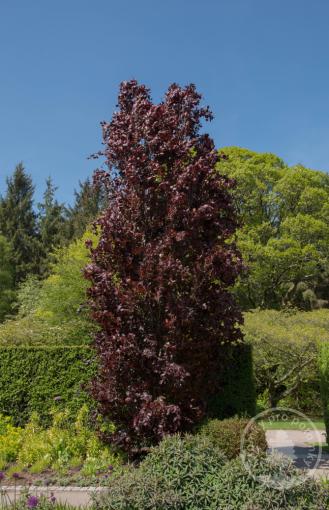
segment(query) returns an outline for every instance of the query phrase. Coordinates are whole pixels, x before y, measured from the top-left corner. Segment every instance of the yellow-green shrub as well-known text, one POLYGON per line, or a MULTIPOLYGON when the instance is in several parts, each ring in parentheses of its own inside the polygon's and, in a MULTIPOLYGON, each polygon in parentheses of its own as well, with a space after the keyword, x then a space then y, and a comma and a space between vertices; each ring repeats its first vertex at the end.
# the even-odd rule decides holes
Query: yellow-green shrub
POLYGON ((0 414, 0 469, 3 469, 5 465, 16 460, 22 441, 22 435, 23 429, 14 426, 11 419, 0 414))
POLYGON ((117 465, 121 463, 120 456, 102 443, 88 424, 88 406, 83 406, 78 413, 75 423, 71 423, 68 411, 54 412, 52 425, 46 429, 41 426, 38 416, 35 412, 24 429, 15 427, 5 418, 1 418, 0 424, 4 424, 0 430, 1 435, 0 458, 2 462, 2 469, 10 463, 14 462, 22 469, 28 469, 32 472, 40 472, 49 468, 62 472, 70 468, 80 466, 84 474, 93 474, 97 471, 105 468, 109 465, 117 465))

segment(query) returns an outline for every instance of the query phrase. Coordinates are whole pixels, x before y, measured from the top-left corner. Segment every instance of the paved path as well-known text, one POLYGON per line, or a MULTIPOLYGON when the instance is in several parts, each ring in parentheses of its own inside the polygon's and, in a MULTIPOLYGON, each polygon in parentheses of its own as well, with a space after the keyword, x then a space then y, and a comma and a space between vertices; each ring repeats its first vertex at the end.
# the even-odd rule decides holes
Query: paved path
POLYGON ((316 446, 311 446, 315 443, 325 443, 325 432, 320 430, 268 430, 266 436, 270 453, 276 451, 288 456, 292 459, 297 468, 307 469, 312 476, 317 477, 322 477, 329 476, 329 454, 322 451, 316 446))
MULTIPOLYGON (((58 502, 65 503, 75 506, 79 506, 83 507, 90 506, 93 494, 96 492, 106 491, 108 489, 101 487, 64 487, 50 486, 46 487, 28 486, 29 494, 39 496, 43 495, 48 498, 53 494, 58 502)), ((1 491, 6 496, 0 495, 0 506, 6 506, 2 503, 6 503, 10 502, 13 503, 19 498, 21 493, 25 493, 28 487, 24 486, 17 486, 16 489, 12 486, 1 486, 1 491)))

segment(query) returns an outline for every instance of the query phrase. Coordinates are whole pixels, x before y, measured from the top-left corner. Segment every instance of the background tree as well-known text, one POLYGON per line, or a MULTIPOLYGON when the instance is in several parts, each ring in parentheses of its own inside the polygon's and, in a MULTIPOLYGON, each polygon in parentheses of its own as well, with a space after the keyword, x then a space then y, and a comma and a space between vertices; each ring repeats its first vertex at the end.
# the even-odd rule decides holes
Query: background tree
POLYGON ((92 263, 86 269, 86 276, 92 283, 90 294, 93 315, 101 329, 95 341, 100 363, 99 374, 93 385, 93 394, 103 414, 115 422, 117 428, 111 439, 130 451, 158 441, 166 434, 190 429, 205 416, 208 397, 218 390, 218 374, 225 363, 225 346, 242 338, 236 323, 242 318, 229 290, 241 269, 240 254, 229 240, 237 226, 235 211, 229 191, 234 183, 214 170, 219 157, 209 136, 199 134, 201 119, 212 119, 210 110, 200 107, 200 96, 192 84, 183 89, 174 84, 170 86, 161 104, 152 104, 148 89, 132 81, 122 83, 119 98, 119 109, 111 122, 103 124, 105 154, 110 173, 98 173, 97 182, 105 183, 109 194, 109 205, 98 221, 100 241, 92 251, 92 263))
POLYGON ((63 241, 63 232, 65 225, 65 209, 64 204, 60 204, 55 197, 56 188, 53 184, 51 178, 49 177, 46 182, 46 189, 43 196, 43 201, 38 204, 39 213, 38 216, 38 227, 42 252, 40 272, 42 275, 47 273, 49 269, 49 256, 63 241))
POLYGON ((7 190, 5 196, 0 199, 0 233, 5 236, 12 248, 12 259, 14 270, 14 280, 16 285, 27 277, 28 274, 38 274, 41 249, 37 229, 37 217, 33 207, 33 200, 34 188, 31 177, 27 175, 21 162, 15 169, 13 176, 7 179, 7 190))
POLYGON ((107 202, 106 193, 101 183, 95 186, 93 184, 88 177, 84 182, 79 182, 79 190, 75 192, 75 202, 73 206, 68 209, 68 221, 66 227, 66 234, 69 239, 77 238, 81 237, 89 225, 98 217, 100 213, 105 207, 107 202))
POLYGON ((236 293, 240 302, 244 309, 260 307, 265 308, 279 308, 288 305, 308 310, 329 305, 329 217, 328 213, 329 195, 329 176, 325 173, 304 168, 300 165, 290 168, 279 158, 272 154, 259 154, 245 149, 230 147, 222 149, 226 156, 218 166, 219 171, 236 179, 237 185, 234 191, 234 198, 244 226, 239 231, 237 237, 238 243, 249 271, 242 274, 236 287, 236 293))
POLYGON ((14 286, 14 269, 12 263, 12 253, 10 245, 6 239, 0 234, 0 322, 2 322, 5 318, 11 311, 11 307, 15 297, 14 286))

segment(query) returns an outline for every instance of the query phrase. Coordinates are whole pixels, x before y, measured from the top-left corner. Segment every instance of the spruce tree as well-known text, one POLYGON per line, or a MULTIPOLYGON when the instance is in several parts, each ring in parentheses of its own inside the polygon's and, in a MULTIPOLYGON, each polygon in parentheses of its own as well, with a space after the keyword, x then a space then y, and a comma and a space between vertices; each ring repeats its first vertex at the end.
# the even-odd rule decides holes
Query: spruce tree
POLYGON ((39 215, 38 216, 38 225, 42 251, 42 257, 40 270, 41 274, 47 273, 49 256, 53 251, 55 247, 60 245, 63 239, 63 229, 65 222, 65 209, 64 204, 60 204, 55 197, 55 193, 57 189, 53 184, 50 176, 46 181, 46 188, 43 197, 43 201, 38 204, 39 215))
POLYGON ((14 269, 12 261, 12 253, 10 245, 6 239, 0 234, 0 322, 2 322, 5 318, 11 311, 11 307, 15 297, 14 284, 14 269))
POLYGON ((98 216, 101 211, 105 208, 107 201, 105 191, 101 185, 94 185, 88 177, 85 181, 79 183, 79 190, 75 192, 75 203, 68 211, 68 215, 67 236, 69 239, 81 237, 87 228, 89 224, 93 222, 98 216))
POLYGON ((34 188, 31 177, 26 173, 23 164, 19 163, 16 167, 12 176, 7 179, 7 190, 5 196, 0 198, 0 232, 8 241, 12 248, 12 259, 14 267, 14 281, 16 285, 25 279, 28 274, 39 274, 40 251, 41 247, 38 237, 37 226, 37 217, 33 207, 33 202, 34 188))

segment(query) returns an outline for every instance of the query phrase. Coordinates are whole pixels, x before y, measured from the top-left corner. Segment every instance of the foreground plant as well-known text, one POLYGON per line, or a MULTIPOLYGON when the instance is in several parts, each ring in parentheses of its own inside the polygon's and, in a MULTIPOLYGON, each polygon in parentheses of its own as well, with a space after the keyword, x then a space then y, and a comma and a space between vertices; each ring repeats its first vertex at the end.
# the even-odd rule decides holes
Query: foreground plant
POLYGON ((109 172, 98 172, 95 180, 107 186, 110 205, 96 223, 100 236, 98 246, 92 250, 92 263, 86 267, 86 276, 92 283, 90 297, 94 318, 102 328, 95 341, 100 360, 99 376, 93 385, 93 395, 100 405, 101 412, 116 423, 117 431, 110 437, 129 451, 158 442, 165 434, 189 430, 205 416, 209 396, 220 389, 218 374, 225 363, 225 345, 242 338, 236 324, 241 321, 241 315, 229 290, 241 269, 241 259, 236 247, 229 240, 238 225, 230 194, 234 182, 216 172, 215 167, 220 158, 209 135, 199 133, 202 119, 210 120, 212 115, 208 108, 199 107, 201 98, 193 85, 182 88, 175 84, 170 86, 162 103, 154 104, 146 87, 132 80, 121 85, 118 110, 110 123, 103 123, 104 153, 109 172))
POLYGON ((329 496, 327 490, 318 482, 310 478, 298 483, 302 471, 295 469, 288 458, 278 458, 262 454, 253 457, 253 469, 249 471, 239 457, 229 461, 222 450, 215 445, 212 438, 202 435, 180 437, 176 435, 164 439, 158 446, 151 449, 151 453, 141 462, 138 468, 131 468, 113 478, 108 492, 95 495, 95 507, 99 510, 245 510, 329 510, 329 496), (295 479, 297 483, 293 483, 285 487, 280 486, 280 482, 295 479))

